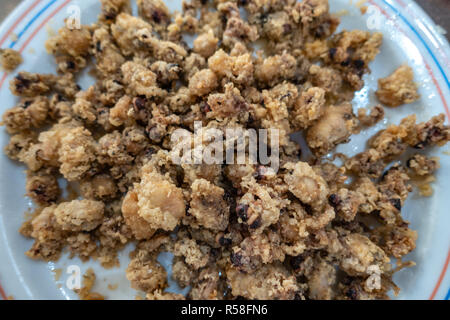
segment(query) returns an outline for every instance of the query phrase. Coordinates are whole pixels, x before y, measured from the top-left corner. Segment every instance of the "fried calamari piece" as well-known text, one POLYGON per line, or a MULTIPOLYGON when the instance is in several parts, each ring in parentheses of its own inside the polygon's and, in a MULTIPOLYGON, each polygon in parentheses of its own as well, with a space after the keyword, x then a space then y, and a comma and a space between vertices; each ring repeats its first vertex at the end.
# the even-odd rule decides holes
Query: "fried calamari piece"
POLYGON ((390 269, 390 260, 384 251, 369 239, 363 235, 359 234, 350 234, 341 239, 341 242, 345 249, 342 254, 343 256, 340 265, 345 272, 351 275, 366 275, 371 273, 371 269, 375 268, 379 270, 380 273, 388 272, 390 269))
POLYGON ((64 135, 61 139, 61 145, 58 151, 59 157, 58 159, 60 163, 60 171, 67 180, 74 181, 82 179, 95 164, 96 156, 96 146, 95 141, 92 136, 91 132, 83 127, 77 127, 64 132, 64 135))
POLYGON ((407 168, 409 168, 414 175, 421 176, 425 176, 433 174, 439 167, 439 158, 435 157, 430 158, 425 155, 419 154, 415 154, 407 160, 407 168))
POLYGON ((4 151, 9 158, 13 160, 18 160, 23 159, 24 155, 31 146, 35 142, 36 136, 32 133, 26 131, 18 134, 12 135, 9 141, 8 145, 5 146, 4 151))
POLYGON ((129 86, 129 93, 134 96, 146 96, 147 98, 151 98, 157 96, 164 96, 164 90, 160 89, 157 85, 157 78, 156 74, 144 66, 140 64, 130 61, 125 63, 121 67, 122 72, 124 76, 123 79, 124 83, 129 86))
POLYGON ((308 129, 306 139, 309 146, 316 154, 323 155, 332 150, 337 145, 341 143, 345 143, 354 131, 357 125, 357 122, 352 111, 352 105, 349 103, 345 103, 337 106, 331 106, 325 109, 324 115, 314 124, 308 129))
POLYGON ((321 88, 329 95, 334 95, 338 94, 339 96, 343 83, 343 79, 341 75, 338 70, 328 67, 321 67, 317 65, 311 65, 308 71, 308 78, 314 86, 321 88))
POLYGON ((277 261, 283 262, 285 257, 281 247, 281 240, 278 234, 271 231, 269 231, 262 234, 251 235, 243 240, 240 245, 233 248, 230 257, 231 264, 237 269, 246 273, 251 273, 258 269, 263 265, 277 261))
POLYGON ((208 263, 210 258, 210 252, 211 248, 209 246, 200 244, 195 241, 196 240, 186 238, 182 238, 177 240, 173 248, 173 255, 184 258, 185 263, 195 270, 205 267, 208 263))
POLYGON ((295 58, 288 53, 285 52, 281 55, 276 55, 263 59, 260 58, 255 65, 255 79, 260 82, 268 86, 272 86, 284 80, 289 80, 293 79, 296 74, 297 66, 297 62, 295 58))
POLYGON ((345 30, 333 36, 328 46, 330 47, 328 54, 325 58, 326 61, 331 63, 336 68, 342 71, 343 78, 347 81, 354 90, 360 90, 364 83, 362 79, 363 74, 369 71, 368 65, 378 54, 382 43, 383 35, 378 32, 372 33, 361 30, 353 30, 349 31, 345 30))
POLYGON ((61 227, 56 221, 56 217, 54 213, 57 206, 54 205, 46 207, 35 217, 31 221, 31 228, 29 236, 35 240, 30 250, 26 251, 27 256, 34 259, 41 259, 45 261, 56 261, 60 256, 62 250, 66 243, 66 232, 63 231, 61 227))
POLYGON ((46 41, 45 46, 48 53, 54 56, 58 66, 58 70, 64 73, 69 72, 77 72, 86 67, 92 41, 92 37, 90 29, 88 26, 82 26, 79 28, 70 28, 66 26, 58 30, 58 35, 51 38, 46 41))
POLYGON ((394 256, 396 258, 401 258, 416 248, 417 232, 406 227, 383 226, 376 229, 372 238, 376 240, 387 254, 394 256))
POLYGON ((97 62, 95 66, 97 71, 105 77, 105 78, 112 74, 114 74, 120 70, 121 66, 125 63, 125 59, 122 55, 120 50, 115 43, 114 40, 107 27, 103 26, 95 30, 93 34, 93 43, 95 43, 95 47, 93 49, 93 54, 97 62))
POLYGON ((201 270, 198 276, 193 284, 191 291, 189 293, 189 298, 195 300, 220 300, 224 298, 224 293, 221 287, 226 287, 221 283, 220 274, 218 268, 214 266, 210 267, 207 267, 201 270))
MULTIPOLYGON (((127 196, 131 203, 138 202, 131 206, 138 205, 132 209, 137 209, 137 214, 147 222, 152 229, 162 229, 168 231, 173 230, 177 225, 185 214, 186 207, 182 191, 178 188, 164 176, 156 172, 152 165, 147 165, 142 168, 141 173, 141 182, 134 185, 134 190, 130 190, 127 196)), ((130 209, 129 213, 134 212, 135 211, 130 209)))
POLYGON ((208 118, 224 118, 238 116, 242 113, 246 112, 249 106, 245 101, 240 92, 232 83, 226 83, 224 93, 215 93, 208 96, 207 104, 211 111, 207 115, 208 118))
POLYGON ((23 61, 23 59, 20 52, 8 48, 6 49, 0 49, 0 64, 3 69, 7 72, 11 72, 15 70, 23 61))
POLYGON ((212 91, 218 86, 218 82, 215 73, 208 69, 204 69, 197 72, 193 76, 189 81, 189 89, 193 95, 198 96, 203 96, 208 94, 212 91))
POLYGON ((353 221, 358 213, 360 205, 364 203, 366 199, 360 192, 346 189, 347 188, 341 188, 335 193, 331 194, 329 198, 329 202, 335 209, 338 215, 343 219, 347 221, 353 221))
POLYGON ((293 107, 293 116, 290 120, 294 127, 299 129, 303 129, 307 128, 313 124, 315 120, 319 119, 322 116, 326 109, 325 104, 326 103, 325 96, 325 92, 322 88, 316 87, 312 87, 301 93, 299 97, 296 100, 293 107))
POLYGON ((131 283, 132 288, 143 291, 147 293, 151 293, 159 289, 164 289, 167 285, 167 274, 164 268, 156 261, 156 257, 143 250, 139 250, 135 255, 135 256, 130 262, 126 270, 126 277, 131 283))
POLYGON ((149 300, 185 300, 186 298, 181 294, 174 293, 170 292, 165 292, 160 289, 158 289, 153 292, 146 295, 146 299, 149 300))
POLYGON ((233 47, 236 43, 245 42, 252 42, 256 41, 259 37, 257 27, 251 25, 247 22, 243 20, 237 12, 239 12, 237 7, 234 3, 228 2, 218 6, 219 11, 225 6, 233 6, 233 8, 229 11, 233 12, 227 16, 225 29, 222 36, 222 40, 224 45, 229 47, 233 47))
POLYGON ((91 179, 86 179, 80 182, 80 192, 83 197, 87 199, 105 200, 114 198, 117 192, 117 188, 116 183, 113 178, 109 175, 105 174, 100 174, 95 176, 91 179))
POLYGON ((162 0, 138 0, 137 2, 139 15, 145 20, 155 26, 159 26, 160 25, 164 27, 170 23, 171 16, 167 7, 162 0))
POLYGON ((317 206, 319 207, 325 203, 329 193, 329 189, 327 184, 323 178, 314 171, 312 167, 305 162, 299 162, 295 163, 289 163, 284 166, 290 172, 285 175, 284 179, 288 186, 290 191, 301 201, 306 204, 316 207, 317 206))
POLYGON ((122 204, 122 213, 126 223, 131 230, 135 238, 139 240, 144 239, 148 239, 152 237, 156 230, 143 218, 138 214, 139 209, 138 202, 138 198, 137 193, 133 191, 129 191, 125 197, 122 204))
POLYGON ((67 73, 61 76, 58 76, 50 74, 41 74, 25 72, 19 72, 10 82, 10 92, 16 96, 30 98, 48 94, 52 91, 58 93, 67 98, 73 98, 78 91, 80 91, 80 87, 76 84, 74 76, 70 73, 67 73))
POLYGON ((335 298, 335 292, 333 288, 336 282, 336 271, 335 267, 331 264, 323 260, 319 260, 314 262, 314 266, 311 272, 308 277, 309 298, 316 300, 330 300, 335 298))
POLYGON ((48 205, 57 201, 61 194, 57 178, 50 170, 40 170, 42 171, 35 172, 29 171, 27 174, 27 180, 26 185, 27 195, 34 201, 38 204, 43 205, 48 205))
POLYGON ((290 300, 294 299, 297 291, 299 291, 299 287, 294 276, 290 274, 284 266, 278 263, 265 265, 251 273, 244 273, 232 267, 226 270, 227 280, 231 288, 232 294, 235 296, 240 296, 248 299, 271 300, 269 299, 284 300, 290 300))
POLYGON ((49 99, 43 96, 39 96, 35 98, 28 98, 24 99, 16 106, 8 110, 3 114, 2 125, 5 125, 7 130, 11 134, 18 133, 22 131, 26 131, 30 129, 35 129, 43 127, 48 122, 49 108, 49 99))
POLYGON ((245 53, 238 55, 233 56, 229 55, 221 49, 218 49, 208 60, 208 65, 210 69, 214 72, 221 78, 225 78, 237 84, 247 84, 253 82, 254 66, 251 57, 250 53, 245 53))
POLYGON ((417 85, 413 81, 414 76, 411 67, 404 65, 396 69, 390 76, 378 80, 378 90, 375 92, 379 100, 386 105, 391 107, 395 107, 406 104, 412 103, 420 98, 417 85))
POLYGON ((119 99, 116 103, 113 108, 110 109, 109 117, 109 121, 112 125, 117 127, 123 125, 129 118, 129 113, 132 109, 133 105, 132 104, 132 99, 129 95, 125 95, 119 99))
POLYGON ((225 192, 223 188, 216 186, 204 179, 197 179, 192 183, 191 188, 192 199, 191 199, 189 212, 195 219, 196 224, 209 229, 221 231, 225 230, 228 225, 229 219, 229 214, 230 210, 228 205, 224 198, 225 192))
POLYGON ((212 29, 209 29, 208 31, 201 34, 194 40, 193 44, 193 48, 194 52, 199 54, 205 58, 208 58, 213 55, 216 51, 219 40, 220 39, 216 38, 212 29))
POLYGON ((90 231, 99 226, 103 219, 104 213, 104 203, 99 201, 89 200, 72 200, 74 201, 61 203, 55 208, 54 213, 56 221, 61 227, 63 230, 76 231, 90 231))
POLYGON ((403 140, 410 146, 417 149, 423 149, 430 146, 442 146, 446 144, 450 139, 450 127, 444 123, 445 121, 445 114, 440 114, 433 117, 428 121, 416 124, 412 123, 413 119, 415 122, 415 116, 410 118, 409 122, 406 117, 402 122, 404 122, 408 129, 408 134, 403 140))
POLYGON ((173 261, 172 268, 172 279, 176 281, 179 286, 183 288, 192 285, 192 284, 198 276, 198 272, 185 262, 183 256, 175 256, 173 261))
POLYGON ((131 9, 130 0, 100 0, 102 7, 102 14, 99 18, 99 20, 102 20, 108 23, 114 21, 117 15, 122 12, 131 13, 131 9))
POLYGON ((246 225, 251 233, 261 233, 264 229, 278 221, 280 215, 280 211, 287 205, 288 200, 281 198, 277 191, 270 187, 258 183, 253 176, 244 180, 241 185, 247 191, 241 198, 237 200, 236 213, 239 223, 246 225))
POLYGON ((122 13, 117 16, 115 23, 111 27, 111 34, 124 56, 129 56, 136 52, 141 52, 148 51, 150 49, 146 43, 152 35, 152 26, 146 22, 139 18, 126 13, 122 13))
POLYGON ((20 72, 14 79, 10 81, 10 89, 13 94, 17 96, 26 97, 33 97, 46 94, 51 90, 52 77, 51 76, 25 72, 20 72))
POLYGON ((383 107, 380 105, 376 105, 370 109, 370 113, 368 115, 367 113, 367 109, 361 108, 357 110, 357 117, 360 123, 360 125, 364 126, 369 127, 374 125, 383 119, 385 114, 383 107))

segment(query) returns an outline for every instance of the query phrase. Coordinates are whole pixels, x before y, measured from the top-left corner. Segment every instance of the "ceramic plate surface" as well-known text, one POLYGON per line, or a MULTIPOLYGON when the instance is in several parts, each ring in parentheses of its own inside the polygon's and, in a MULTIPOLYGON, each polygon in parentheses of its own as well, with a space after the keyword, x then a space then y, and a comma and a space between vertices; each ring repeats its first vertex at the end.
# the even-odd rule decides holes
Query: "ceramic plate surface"
MULTIPOLYGON (((439 33, 439 29, 416 3, 406 0, 369 0, 364 4, 370 7, 364 16, 351 0, 330 0, 331 11, 344 13, 339 29, 359 29, 382 32, 384 36, 381 52, 370 66, 372 73, 365 76, 365 86, 354 98, 354 108, 373 106, 376 102, 374 95, 377 85, 377 79, 388 75, 404 62, 413 68, 420 89, 421 99, 415 103, 394 109, 386 109, 387 116, 384 122, 352 138, 350 143, 340 146, 338 150, 352 155, 363 150, 365 142, 370 135, 410 114, 415 113, 421 122, 439 113, 445 113, 449 119, 450 89, 449 83, 450 71, 450 50, 447 40, 439 33)), ((19 235, 18 230, 25 217, 25 213, 32 207, 30 199, 24 197, 25 189, 25 168, 11 161, 2 152, 0 159, 0 294, 2 298, 12 297, 16 299, 77 299, 76 295, 65 285, 70 276, 67 272, 69 266, 79 266, 82 273, 91 266, 96 272, 98 281, 94 289, 111 299, 133 299, 137 293, 130 288, 124 271, 128 263, 128 252, 133 248, 127 247, 121 254, 121 267, 105 271, 96 262, 82 263, 77 259, 68 259, 67 254, 55 264, 29 260, 23 253, 30 248, 32 241, 19 235), (116 290, 109 290, 108 285, 118 286, 116 290)), ((402 270, 393 277, 402 290, 397 299, 449 299, 450 274, 447 270, 450 257, 450 167, 449 144, 440 150, 431 150, 431 154, 441 157, 441 167, 437 173, 437 181, 433 184, 434 192, 433 197, 423 198, 414 193, 410 195, 403 209, 403 214, 411 223, 411 228, 418 231, 419 237, 416 250, 406 257, 418 263, 415 267, 402 270)), ((99 1, 83 0, 26 0, 19 5, 0 27, 0 48, 9 47, 21 51, 25 60, 19 69, 32 72, 55 73, 55 65, 44 49, 44 41, 63 25, 63 20, 71 15, 77 7, 81 8, 81 24, 89 24, 95 22, 100 11, 99 1)), ((9 80, 15 75, 0 74, 0 113, 17 104, 17 99, 10 94, 8 87, 9 80)), ((181 0, 168 0, 167 4, 171 10, 181 10, 181 0)), ((2 148, 7 144, 8 136, 3 126, 0 130, 0 144, 2 148)), ((170 270, 171 254, 165 254, 159 258, 170 270)), ((93 80, 84 76, 79 83, 85 89, 93 80)), ((170 291, 179 291, 177 287, 172 284, 170 291)))

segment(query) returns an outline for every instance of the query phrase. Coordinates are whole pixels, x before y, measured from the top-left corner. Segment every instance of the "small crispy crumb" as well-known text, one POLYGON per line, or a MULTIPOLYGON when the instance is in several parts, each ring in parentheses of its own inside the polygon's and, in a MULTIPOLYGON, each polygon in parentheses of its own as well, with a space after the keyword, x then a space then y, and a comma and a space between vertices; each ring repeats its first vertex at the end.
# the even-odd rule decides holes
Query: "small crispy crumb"
POLYGON ((417 84, 413 82, 414 75, 411 67, 404 65, 396 69, 390 76, 378 80, 378 89, 376 92, 378 99, 383 103, 391 107, 396 107, 404 104, 408 104, 418 100, 420 96, 417 91, 418 89, 417 84))
POLYGON ((349 15, 349 11, 347 9, 343 9, 341 10, 340 10, 336 12, 335 13, 336 16, 341 17, 349 15))
POLYGON ((108 289, 114 291, 112 290, 116 290, 118 288, 118 284, 108 284, 108 289))
POLYGON ((59 269, 55 269, 51 271, 54 273, 54 277, 55 281, 59 281, 62 274, 62 269, 58 268, 59 269))
POLYGON ((92 290, 96 280, 96 276, 93 270, 94 269, 89 268, 83 276, 83 283, 82 281, 83 286, 80 290, 75 290, 81 300, 104 300, 105 298, 104 296, 96 292, 93 292, 92 290))
POLYGON ((419 191, 419 194, 424 197, 430 197, 432 196, 434 191, 432 185, 433 182, 437 180, 436 179, 434 176, 431 175, 426 177, 422 180, 417 182, 415 182, 419 191))

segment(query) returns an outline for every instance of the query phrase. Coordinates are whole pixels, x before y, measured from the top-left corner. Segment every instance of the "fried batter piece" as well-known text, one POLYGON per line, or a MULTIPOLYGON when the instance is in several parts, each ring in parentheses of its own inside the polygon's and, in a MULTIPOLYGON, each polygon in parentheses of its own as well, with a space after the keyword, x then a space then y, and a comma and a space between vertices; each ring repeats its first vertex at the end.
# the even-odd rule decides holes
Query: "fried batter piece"
POLYGON ((54 205, 46 207, 35 217, 31 221, 30 232, 25 234, 36 239, 30 250, 26 251, 26 255, 34 259, 42 259, 48 261, 56 260, 59 258, 62 249, 65 245, 65 237, 66 235, 59 223, 56 222, 56 217, 54 213, 57 206, 54 205))
POLYGON ((444 144, 449 141, 450 132, 450 128, 443 123, 446 116, 442 114, 432 118, 428 121, 417 124, 415 115, 409 116, 402 120, 399 125, 391 125, 386 129, 381 131, 369 140, 369 149, 346 160, 345 167, 352 172, 373 177, 379 177, 383 172, 384 167, 394 158, 401 155, 410 147, 417 149, 423 149, 430 146, 444 144))
POLYGON ((284 176, 285 181, 289 187, 289 191, 293 193, 298 199, 304 203, 315 207, 320 206, 324 203, 328 195, 329 191, 328 187, 324 179, 313 170, 309 164, 302 162, 297 162, 296 164, 290 163, 286 164, 284 167, 292 172, 284 176))
POLYGON ((348 103, 337 106, 331 106, 326 109, 324 115, 314 124, 308 129, 306 140, 310 148, 319 155, 325 154, 334 148, 336 145, 346 141, 354 131, 357 125, 355 118, 352 111, 352 106, 348 103))
POLYGON ((250 299, 271 300, 269 299, 280 300, 285 300, 294 299, 297 291, 299 291, 299 287, 294 276, 289 273, 282 264, 274 263, 265 265, 251 274, 241 272, 233 268, 227 269, 227 275, 228 281, 232 289, 232 294, 236 296, 241 296, 250 299))
POLYGON ((318 119, 322 116, 326 109, 325 91, 321 88, 317 87, 312 87, 301 93, 300 97, 298 97, 294 105, 293 110, 293 118, 290 120, 294 127, 300 129, 306 128, 312 125, 314 121, 318 119))
POLYGON ((414 76, 411 67, 404 65, 396 69, 390 76, 378 80, 378 90, 375 92, 379 100, 386 105, 392 107, 396 107, 404 104, 408 104, 418 100, 420 96, 417 91, 418 87, 413 81, 414 76))
POLYGON ((184 197, 182 191, 178 188, 168 179, 154 170, 151 165, 145 165, 141 171, 142 179, 140 183, 134 185, 134 189, 128 192, 132 194, 126 195, 131 199, 136 198, 137 212, 138 216, 145 220, 153 230, 161 228, 167 231, 173 230, 184 216, 186 208, 184 197))
POLYGON ((19 133, 19 132, 42 127, 47 123, 50 109, 48 98, 43 96, 39 96, 31 99, 25 99, 19 103, 19 105, 6 111, 3 115, 3 119, 2 124, 5 125, 10 134, 19 133))
POLYGON ((131 286, 135 289, 143 291, 147 293, 151 293, 155 291, 160 289, 164 289, 167 285, 167 274, 163 267, 157 262, 155 257, 148 253, 144 251, 139 251, 131 261, 127 268, 126 273, 127 279, 131 282, 131 286))
POLYGON ((283 262, 285 257, 281 247, 281 240, 278 234, 270 231, 263 234, 252 235, 244 239, 238 247, 233 247, 230 259, 233 266, 234 267, 242 272, 248 273, 252 273, 263 265, 277 261, 283 262))
POLYGON ((61 203, 55 208, 54 213, 56 221, 63 230, 76 231, 90 231, 96 228, 102 221, 104 213, 104 206, 103 202, 88 200, 72 200, 74 201, 61 203))
POLYGON ((360 124, 362 126, 368 127, 374 125, 383 119, 385 114, 384 109, 380 106, 382 105, 376 105, 370 109, 370 113, 368 114, 367 115, 367 110, 362 108, 358 110, 357 116, 360 124))
POLYGON ((44 170, 36 172, 29 171, 27 175, 27 181, 26 185, 27 195, 31 198, 38 204, 43 205, 49 205, 56 202, 59 199, 61 192, 56 176, 49 170, 44 170))
POLYGON ((408 159, 406 164, 408 168, 412 171, 414 175, 420 176, 424 176, 429 175, 433 173, 439 168, 439 159, 435 157, 431 158, 428 158, 427 156, 420 154, 416 154, 414 155, 408 159))
POLYGON ((15 70, 23 61, 23 59, 20 53, 20 52, 7 48, 9 49, 0 49, 0 64, 3 69, 8 72, 11 72, 15 70))
POLYGON ((197 179, 191 184, 192 192, 192 198, 190 205, 189 214, 195 218, 197 224, 205 228, 220 231, 226 230, 229 220, 229 214, 230 210, 228 205, 224 199, 225 191, 221 188, 216 186, 204 179, 197 179))

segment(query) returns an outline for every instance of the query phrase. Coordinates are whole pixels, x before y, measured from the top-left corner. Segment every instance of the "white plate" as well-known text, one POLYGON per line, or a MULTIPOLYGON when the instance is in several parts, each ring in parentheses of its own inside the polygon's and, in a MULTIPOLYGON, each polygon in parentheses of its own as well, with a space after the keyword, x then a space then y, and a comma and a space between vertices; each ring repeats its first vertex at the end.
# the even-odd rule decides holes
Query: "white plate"
MULTIPOLYGON (((352 142, 338 149, 350 153, 360 152, 364 147, 364 142, 369 135, 390 123, 395 123, 407 114, 416 113, 420 121, 439 113, 445 113, 449 118, 450 90, 449 82, 450 72, 450 50, 447 42, 431 19, 411 0, 368 0, 366 4, 370 6, 367 14, 363 16, 355 5, 349 5, 350 0, 330 0, 332 11, 348 10, 348 14, 343 16, 340 29, 366 29, 383 32, 384 38, 381 53, 371 65, 372 73, 365 77, 366 86, 357 95, 354 102, 355 108, 370 106, 375 103, 374 94, 378 78, 386 76, 403 63, 407 63, 414 69, 415 79, 419 82, 421 98, 418 102, 387 111, 387 121, 353 138, 352 142)), ((130 287, 125 275, 128 248, 121 255, 121 268, 104 270, 95 262, 83 264, 77 259, 70 260, 64 257, 55 264, 29 260, 24 254, 33 242, 20 236, 17 231, 24 218, 24 214, 31 205, 30 200, 23 197, 25 190, 25 179, 24 168, 0 154, 0 293, 2 297, 11 296, 17 299, 73 299, 77 296, 65 286, 67 266, 78 265, 83 273, 89 267, 93 267, 98 277, 95 289, 112 299, 134 298, 136 293, 130 287), (107 289, 108 284, 118 285, 118 289, 112 291, 107 289), (63 273, 57 282, 54 270, 59 270, 63 273)), ((403 210, 406 219, 411 220, 411 227, 419 232, 417 248, 408 258, 417 262, 417 266, 398 272, 394 278, 402 289, 399 299, 449 299, 450 272, 446 272, 450 257, 450 213, 450 196, 446 194, 450 188, 450 161, 447 146, 440 150, 432 150, 432 154, 440 156, 442 165, 437 174, 437 182, 433 185, 435 192, 431 198, 422 198, 414 194, 410 196, 403 210)), ((47 73, 55 72, 53 58, 47 55, 43 47, 43 42, 63 24, 63 20, 71 14, 71 6, 76 5, 81 8, 82 24, 93 23, 100 11, 99 1, 75 0, 25 0, 0 27, 0 47, 11 47, 22 52, 26 61, 19 69, 35 72, 47 73)), ((0 74, 0 114, 18 102, 8 91, 8 82, 13 75, 7 76, 0 74)), ((166 1, 171 9, 181 9, 181 0, 166 1)), ((1 148, 7 144, 8 137, 3 127, 0 134, 1 148)), ((84 78, 80 85, 85 88, 89 80, 84 78)), ((166 264, 171 257, 165 257, 166 264)))

